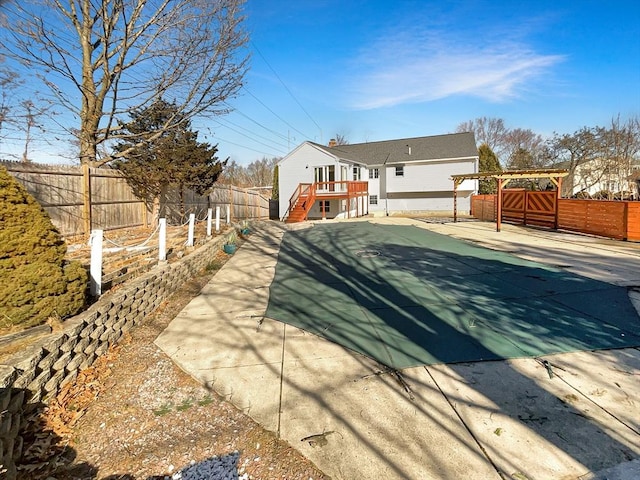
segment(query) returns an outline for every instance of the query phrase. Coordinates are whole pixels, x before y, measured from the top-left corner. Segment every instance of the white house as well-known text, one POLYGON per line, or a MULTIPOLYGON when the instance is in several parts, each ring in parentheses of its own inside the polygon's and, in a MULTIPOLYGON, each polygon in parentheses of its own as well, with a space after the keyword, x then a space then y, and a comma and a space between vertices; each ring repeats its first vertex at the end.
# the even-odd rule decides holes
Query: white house
MULTIPOLYGON (((336 218, 358 216, 370 213, 378 215, 407 214, 423 214, 449 212, 453 211, 453 184, 451 174, 478 173, 478 153, 473 133, 461 133, 344 145, 336 145, 332 142, 327 146, 311 142, 302 143, 279 162, 279 216, 291 222, 311 218, 336 218)), ((477 180, 467 180, 458 187, 458 212, 470 211, 470 196, 477 191, 477 180)))
POLYGON ((636 179, 640 171, 640 160, 631 160, 624 162, 620 161, 616 162, 605 157, 583 162, 576 166, 569 180, 572 187, 571 195, 587 195, 591 197, 597 197, 601 196, 614 198, 628 198, 637 199, 639 193, 636 179))

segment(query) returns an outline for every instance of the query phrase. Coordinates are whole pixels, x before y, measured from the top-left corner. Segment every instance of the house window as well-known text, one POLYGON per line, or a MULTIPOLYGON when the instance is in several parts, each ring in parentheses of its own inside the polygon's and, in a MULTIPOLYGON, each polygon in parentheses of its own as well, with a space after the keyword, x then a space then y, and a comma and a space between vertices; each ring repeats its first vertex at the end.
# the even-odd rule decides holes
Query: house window
POLYGON ((404 167, 402 166, 397 166, 399 167, 395 167, 395 176, 403 177, 404 175, 404 167))
POLYGON ((378 203, 378 196, 376 195, 370 195, 369 200, 369 204, 372 205, 377 205, 378 203))
POLYGON ((320 200, 319 203, 320 208, 320 212, 330 212, 330 201, 328 200, 320 200))
POLYGON ((379 169, 375 168, 369 170, 369 179, 375 179, 379 178, 379 169))
POLYGON ((353 167, 353 180, 356 181, 360 180, 360 167, 353 167))

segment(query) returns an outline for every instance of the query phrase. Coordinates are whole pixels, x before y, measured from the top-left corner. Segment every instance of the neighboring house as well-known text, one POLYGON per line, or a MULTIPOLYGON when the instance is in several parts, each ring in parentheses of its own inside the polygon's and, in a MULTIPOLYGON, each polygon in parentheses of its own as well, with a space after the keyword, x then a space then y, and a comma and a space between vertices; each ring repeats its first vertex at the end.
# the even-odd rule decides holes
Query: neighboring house
POLYGON ((629 198, 638 199, 638 185, 635 179, 640 171, 640 161, 623 162, 615 163, 601 158, 580 163, 575 168, 572 176, 568 179, 572 187, 571 196, 585 194, 591 197, 601 196, 615 198, 629 198))
MULTIPOLYGON (((478 153, 473 133, 457 133, 453 134, 344 145, 336 145, 332 142, 327 146, 311 142, 302 143, 279 162, 279 218, 297 221, 307 218, 343 218, 364 215, 370 212, 377 215, 408 214, 421 214, 453 212, 453 182, 450 178, 452 174, 476 173, 478 169, 478 153)), ((458 212, 470 211, 470 196, 477 191, 477 180, 468 180, 458 187, 458 212)))

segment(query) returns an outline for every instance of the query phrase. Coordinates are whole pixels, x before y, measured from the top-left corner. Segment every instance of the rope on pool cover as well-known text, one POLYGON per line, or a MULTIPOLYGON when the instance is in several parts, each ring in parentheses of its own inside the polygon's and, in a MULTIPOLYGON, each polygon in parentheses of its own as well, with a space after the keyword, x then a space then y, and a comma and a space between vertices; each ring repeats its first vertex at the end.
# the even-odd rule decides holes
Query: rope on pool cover
POLYGON ((379 256, 382 254, 378 251, 374 250, 360 250, 355 252, 355 255, 362 258, 370 258, 379 256))

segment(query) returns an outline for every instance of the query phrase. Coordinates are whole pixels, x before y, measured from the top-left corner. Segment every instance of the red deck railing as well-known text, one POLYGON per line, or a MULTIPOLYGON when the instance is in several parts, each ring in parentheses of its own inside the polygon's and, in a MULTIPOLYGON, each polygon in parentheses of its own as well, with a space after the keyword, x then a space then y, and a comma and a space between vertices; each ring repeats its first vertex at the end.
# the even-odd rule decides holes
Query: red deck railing
POLYGON ((300 183, 292 195, 289 201, 289 206, 283 217, 283 219, 288 217, 297 205, 301 202, 305 212, 305 218, 317 198, 353 198, 368 195, 368 181, 331 181, 329 182, 300 183))

